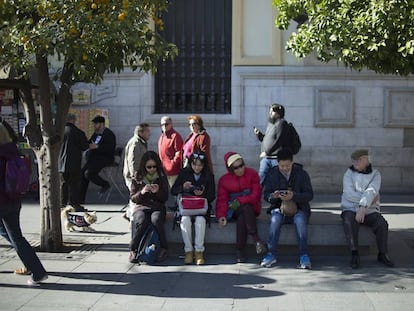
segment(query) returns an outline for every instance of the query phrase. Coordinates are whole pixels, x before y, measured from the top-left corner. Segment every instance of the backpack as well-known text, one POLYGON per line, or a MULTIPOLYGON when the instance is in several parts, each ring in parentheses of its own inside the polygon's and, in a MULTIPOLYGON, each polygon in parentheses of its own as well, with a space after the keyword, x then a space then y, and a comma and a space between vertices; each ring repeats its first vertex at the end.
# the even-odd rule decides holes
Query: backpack
POLYGON ((288 144, 287 144, 286 148, 289 148, 293 154, 297 154, 299 151, 301 147, 301 142, 300 137, 295 128, 291 122, 288 122, 286 123, 287 127, 287 140, 288 144))
POLYGON ((10 199, 14 199, 19 198, 23 194, 29 190, 30 176, 30 165, 25 157, 17 156, 13 158, 6 161, 5 178, 5 193, 10 199))
POLYGON ((160 243, 159 235, 154 225, 150 223, 145 230, 142 236, 138 246, 136 258, 138 262, 144 262, 151 265, 155 263, 157 260, 160 249, 161 248, 160 243))

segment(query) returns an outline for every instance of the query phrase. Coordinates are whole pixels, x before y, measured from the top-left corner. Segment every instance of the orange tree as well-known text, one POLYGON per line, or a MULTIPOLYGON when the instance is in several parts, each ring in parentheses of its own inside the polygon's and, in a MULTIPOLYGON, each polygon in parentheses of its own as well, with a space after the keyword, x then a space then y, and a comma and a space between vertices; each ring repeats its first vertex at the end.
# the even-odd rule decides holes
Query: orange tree
POLYGON ((273 0, 273 4, 278 10, 278 16, 275 24, 281 29, 287 29, 292 19, 300 23, 297 30, 291 36, 287 44, 287 49, 292 51, 294 55, 300 58, 315 52, 319 60, 326 62, 336 60, 353 69, 359 70, 367 68, 378 73, 395 74, 404 76, 414 73, 414 1, 404 0, 273 0))
POLYGON ((174 45, 164 41, 157 31, 162 29, 161 12, 167 9, 168 0, 0 0, 0 68, 9 69, 10 75, 5 79, 0 80, 0 86, 18 89, 24 107, 26 120, 25 135, 38 160, 41 220, 40 248, 45 251, 56 251, 62 247, 62 238, 60 218, 60 192, 58 167, 57 162, 66 118, 72 101, 71 88, 76 82, 100 83, 106 72, 120 72, 126 67, 155 73, 157 62, 176 56, 177 50, 174 45), (33 71, 37 73, 40 111, 40 124, 38 123, 34 104, 31 93, 31 79, 33 71), (58 63, 60 69, 51 76, 49 72, 51 60, 58 63), (56 94, 51 96, 53 78, 58 86, 56 94), (52 103, 56 105, 56 109, 52 109, 52 103))

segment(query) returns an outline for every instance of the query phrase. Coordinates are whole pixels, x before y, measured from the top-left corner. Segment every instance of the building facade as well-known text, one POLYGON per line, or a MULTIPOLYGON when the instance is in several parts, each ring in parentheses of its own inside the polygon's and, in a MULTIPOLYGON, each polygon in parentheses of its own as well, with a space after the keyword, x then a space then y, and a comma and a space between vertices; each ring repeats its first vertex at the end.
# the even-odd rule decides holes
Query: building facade
MULTIPOLYGON (((149 142, 149 148, 155 150, 160 132, 159 127, 161 116, 167 114, 172 117, 176 128, 184 137, 189 133, 186 116, 194 113, 201 115, 212 141, 212 160, 217 178, 225 172, 223 156, 228 151, 236 151, 243 155, 248 165, 255 168, 259 166, 260 145, 253 133, 253 125, 264 131, 266 125, 269 106, 276 102, 285 106, 287 120, 294 124, 302 139, 302 149, 295 158, 296 162, 302 163, 311 176, 315 192, 340 193, 342 189, 342 176, 350 162, 350 153, 357 148, 367 148, 371 150, 373 164, 380 169, 383 179, 383 192, 412 193, 414 188, 414 90, 414 78, 380 75, 370 71, 356 72, 336 64, 321 64, 313 56, 299 61, 283 48, 290 34, 297 29, 294 21, 288 31, 280 31, 274 27, 276 12, 269 0, 227 0, 231 13, 231 45, 225 44, 224 49, 231 48, 230 83, 230 95, 226 95, 229 109, 222 109, 217 113, 213 109, 207 110, 200 109, 198 100, 192 107, 195 111, 186 111, 186 106, 175 107, 183 102, 177 101, 165 111, 159 106, 156 79, 148 74, 126 71, 121 74, 108 74, 100 86, 77 85, 76 88, 90 88, 91 104, 75 106, 79 109, 101 108, 108 109, 111 129, 116 133, 118 145, 125 145, 138 122, 149 122, 152 127, 152 135, 149 142)), ((201 66, 204 73, 209 73, 209 66, 201 66)), ((210 1, 194 1, 208 6, 210 1)), ((202 62, 203 54, 194 53, 202 62)))

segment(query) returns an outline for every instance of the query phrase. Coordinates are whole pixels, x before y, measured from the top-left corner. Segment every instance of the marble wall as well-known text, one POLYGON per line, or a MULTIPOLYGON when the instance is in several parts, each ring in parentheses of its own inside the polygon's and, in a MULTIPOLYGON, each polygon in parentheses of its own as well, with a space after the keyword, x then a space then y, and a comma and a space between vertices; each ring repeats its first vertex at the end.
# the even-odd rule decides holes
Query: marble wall
MULTIPOLYGON (((202 115, 206 127, 212 139, 212 151, 215 174, 217 179, 225 172, 223 155, 230 150, 241 153, 250 167, 258 168, 260 145, 253 133, 253 126, 265 130, 269 105, 274 102, 280 103, 286 107, 286 119, 294 124, 301 137, 303 147, 294 160, 302 163, 311 176, 315 191, 321 192, 340 193, 343 173, 350 163, 349 156, 353 149, 365 147, 371 150, 373 165, 380 169, 383 179, 383 192, 413 193, 414 184, 414 79, 380 75, 370 72, 356 72, 334 66, 287 66, 271 67, 235 66, 232 70, 232 115, 202 115)), ((156 151, 158 138, 160 133, 159 122, 162 115, 153 114, 153 78, 145 74, 126 72, 119 75, 108 75, 103 84, 92 89, 93 108, 108 108, 111 127, 117 135, 119 145, 124 145, 132 135, 135 125, 141 122, 149 122, 152 126, 152 135, 150 141, 150 148, 156 151)), ((175 127, 184 137, 189 133, 185 114, 172 114, 175 127)))

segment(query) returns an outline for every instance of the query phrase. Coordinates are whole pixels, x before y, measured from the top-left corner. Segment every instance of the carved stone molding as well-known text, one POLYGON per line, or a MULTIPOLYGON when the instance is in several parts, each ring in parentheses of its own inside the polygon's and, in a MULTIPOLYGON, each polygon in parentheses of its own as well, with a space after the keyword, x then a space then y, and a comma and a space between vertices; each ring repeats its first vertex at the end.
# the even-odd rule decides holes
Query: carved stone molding
POLYGON ((354 127, 354 92, 353 88, 333 88, 315 88, 314 115, 314 123, 316 127, 354 127))
POLYGON ((407 127, 414 128, 414 90, 406 88, 389 88, 385 89, 384 116, 384 127, 390 127, 405 128, 407 127))

